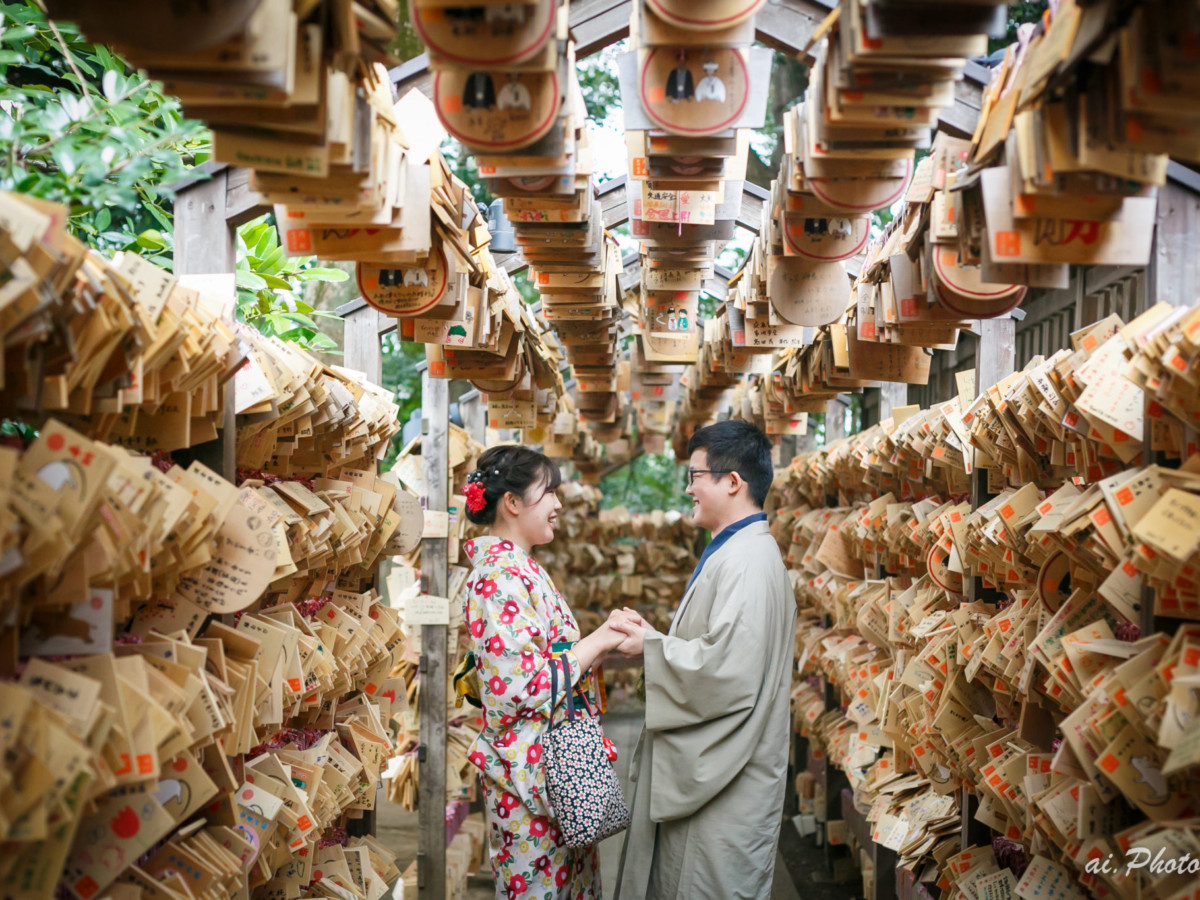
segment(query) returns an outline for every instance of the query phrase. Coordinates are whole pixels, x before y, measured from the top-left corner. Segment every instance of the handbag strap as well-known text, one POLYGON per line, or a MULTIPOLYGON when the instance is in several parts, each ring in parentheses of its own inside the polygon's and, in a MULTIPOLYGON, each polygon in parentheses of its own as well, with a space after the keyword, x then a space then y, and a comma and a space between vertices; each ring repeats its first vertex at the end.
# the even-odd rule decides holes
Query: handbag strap
POLYGON ((554 711, 557 705, 557 691, 558 671, 555 661, 561 661, 564 672, 564 692, 566 696, 567 714, 568 719, 577 719, 571 688, 569 663, 566 657, 552 657, 550 661, 551 693, 551 710, 546 732, 553 730, 554 724, 554 711))

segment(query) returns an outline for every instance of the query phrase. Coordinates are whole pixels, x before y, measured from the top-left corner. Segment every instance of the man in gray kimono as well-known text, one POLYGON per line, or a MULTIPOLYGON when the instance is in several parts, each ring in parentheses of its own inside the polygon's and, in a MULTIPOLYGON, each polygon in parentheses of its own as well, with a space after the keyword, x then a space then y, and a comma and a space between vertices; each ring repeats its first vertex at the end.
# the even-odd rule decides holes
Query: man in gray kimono
POLYGON ((796 611, 791 582, 762 510, 773 476, 770 442, 756 427, 741 421, 724 421, 697 431, 689 443, 690 464, 687 494, 693 498, 695 522, 715 534, 702 556, 666 635, 637 622, 619 627, 629 636, 618 650, 628 655, 645 654, 646 721, 633 764, 633 821, 625 837, 616 900, 768 900, 783 809, 791 726, 789 706, 796 611))

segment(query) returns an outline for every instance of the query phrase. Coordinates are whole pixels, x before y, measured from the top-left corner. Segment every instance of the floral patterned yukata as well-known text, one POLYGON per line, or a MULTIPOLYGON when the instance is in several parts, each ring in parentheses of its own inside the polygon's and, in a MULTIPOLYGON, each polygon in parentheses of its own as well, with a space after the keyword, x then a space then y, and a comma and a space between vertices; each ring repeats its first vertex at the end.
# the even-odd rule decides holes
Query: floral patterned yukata
MULTIPOLYGON (((582 637, 571 611, 538 562, 509 541, 486 535, 463 545, 474 569, 467 584, 466 624, 471 633, 483 704, 484 728, 471 747, 469 758, 482 772, 497 897, 507 900, 602 900, 596 847, 574 850, 565 847, 546 798, 541 743, 551 705, 550 661, 552 644, 577 642, 582 637)), ((581 674, 575 653, 569 649, 561 654, 569 662, 573 684, 579 686, 581 674)), ((558 707, 565 709, 561 664, 555 661, 559 677, 558 707)), ((586 687, 591 678, 590 671, 583 680, 586 687)))

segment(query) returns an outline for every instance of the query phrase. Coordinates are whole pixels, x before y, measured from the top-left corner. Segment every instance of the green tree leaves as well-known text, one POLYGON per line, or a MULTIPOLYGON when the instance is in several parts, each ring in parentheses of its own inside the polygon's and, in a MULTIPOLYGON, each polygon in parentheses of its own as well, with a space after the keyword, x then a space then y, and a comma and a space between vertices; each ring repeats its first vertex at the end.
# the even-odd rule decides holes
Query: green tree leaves
POLYGON ((336 341, 320 330, 317 318, 339 319, 337 315, 314 307, 302 299, 303 285, 308 282, 344 282, 350 277, 343 269, 316 266, 316 257, 287 257, 280 243, 278 232, 272 216, 268 214, 246 224, 238 230, 235 280, 237 287, 237 318, 267 335, 294 342, 309 350, 337 354, 336 341))
POLYGON ((632 513, 652 511, 656 509, 687 511, 691 509, 692 502, 684 493, 686 486, 686 465, 677 462, 673 455, 644 454, 635 458, 628 464, 602 479, 601 488, 603 493, 602 508, 606 509, 623 506, 632 513))
POLYGON ((73 25, 64 22, 52 26, 34 0, 0 3, 0 189, 15 190, 69 206, 73 232, 89 243, 107 250, 127 246, 152 227, 170 230, 169 199, 162 186, 178 180, 208 153, 210 138, 202 124, 183 120, 179 102, 102 46, 88 43, 73 25))

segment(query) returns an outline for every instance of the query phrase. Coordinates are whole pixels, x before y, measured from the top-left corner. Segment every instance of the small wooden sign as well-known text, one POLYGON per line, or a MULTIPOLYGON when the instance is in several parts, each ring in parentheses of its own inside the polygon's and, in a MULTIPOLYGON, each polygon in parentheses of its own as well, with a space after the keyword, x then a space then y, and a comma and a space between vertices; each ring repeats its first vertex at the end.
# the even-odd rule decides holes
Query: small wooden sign
POLYGON ((403 616, 404 624, 411 626, 438 625, 449 625, 450 603, 448 598, 424 594, 420 594, 407 600, 403 616))

